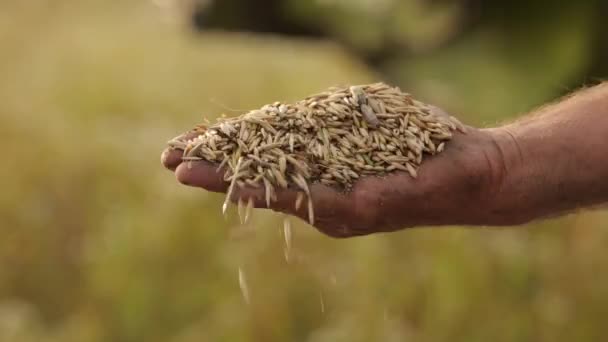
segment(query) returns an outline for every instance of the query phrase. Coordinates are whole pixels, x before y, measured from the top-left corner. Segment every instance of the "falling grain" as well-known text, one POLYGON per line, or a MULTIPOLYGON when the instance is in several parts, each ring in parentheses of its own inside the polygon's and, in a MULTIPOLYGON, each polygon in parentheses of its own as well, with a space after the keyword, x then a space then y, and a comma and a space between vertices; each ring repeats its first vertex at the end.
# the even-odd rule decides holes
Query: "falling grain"
POLYGON ((245 210, 244 222, 245 224, 248 223, 251 213, 252 207, 253 209, 253 198, 251 197, 249 197, 245 210))
POLYGON ((283 221, 283 228, 285 243, 286 251, 288 254, 291 250, 292 242, 292 238, 291 223, 288 216, 284 216, 283 221))
POLYGON ((242 198, 240 198, 238 199, 237 210, 240 224, 243 225, 245 222, 245 207, 244 202, 242 198))
MULTIPOLYGON (((237 180, 237 177, 233 177, 228 189, 222 208, 222 213, 225 217, 229 201, 231 196, 234 189, 234 186, 237 180)), ((235 170, 235 172, 239 172, 238 171, 243 158, 239 157, 235 170)))
POLYGON ((240 266, 238 269, 238 274, 239 286, 244 300, 246 304, 250 304, 250 296, 249 289, 244 271, 240 266))
POLYGON ((308 210, 308 220, 311 225, 314 225, 314 210, 312 198, 309 193, 307 196, 308 198, 308 202, 307 206, 308 210))

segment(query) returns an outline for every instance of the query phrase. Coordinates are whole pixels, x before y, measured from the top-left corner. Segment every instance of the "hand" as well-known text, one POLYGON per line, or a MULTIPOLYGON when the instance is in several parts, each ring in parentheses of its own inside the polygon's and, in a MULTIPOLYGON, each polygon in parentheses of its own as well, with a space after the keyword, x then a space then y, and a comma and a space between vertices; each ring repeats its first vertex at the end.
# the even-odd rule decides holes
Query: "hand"
MULTIPOLYGON (((499 129, 483 130, 467 127, 465 134, 457 132, 447 144, 444 151, 436 156, 425 156, 419 169, 417 180, 403 172, 395 172, 383 177, 367 177, 359 179, 348 194, 320 184, 312 184, 311 189, 315 217, 314 226, 322 232, 333 237, 346 237, 398 230, 406 227, 466 224, 471 225, 496 225, 509 224, 505 219, 492 214, 493 198, 502 181, 504 168, 502 157, 506 134, 499 129)), ((223 169, 218 171, 214 165, 202 161, 191 162, 190 166, 181 162, 182 150, 165 150, 161 158, 164 166, 175 171, 178 182, 216 192, 226 192, 229 184, 222 179, 223 169)), ((288 189, 277 189, 277 201, 271 203, 270 209, 299 217, 306 220, 308 216, 306 200, 298 211, 294 205, 298 192, 288 189)), ((251 197, 255 208, 266 208, 263 189, 245 188, 234 188, 231 198, 233 202, 240 198, 246 201, 251 197)), ((187 133, 184 138, 189 138, 187 133)))

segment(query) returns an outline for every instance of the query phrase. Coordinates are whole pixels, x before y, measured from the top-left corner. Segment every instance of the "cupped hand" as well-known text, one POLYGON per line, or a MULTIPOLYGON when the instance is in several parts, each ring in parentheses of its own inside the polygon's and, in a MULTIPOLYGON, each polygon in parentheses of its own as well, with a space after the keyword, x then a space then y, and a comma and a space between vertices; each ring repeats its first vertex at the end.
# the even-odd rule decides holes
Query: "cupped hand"
MULTIPOLYGON (((425 155, 416 179, 404 172, 394 172, 382 177, 369 176, 359 179, 349 192, 342 192, 321 184, 314 184, 310 186, 315 218, 314 225, 318 230, 332 237, 347 237, 392 231, 415 226, 468 225, 501 225, 501 218, 493 216, 493 199, 500 185, 505 172, 502 159, 504 134, 498 129, 483 130, 467 127, 465 133, 455 132, 453 138, 447 143, 444 151, 434 156, 425 155)), ((223 180, 223 170, 217 170, 217 166, 203 161, 182 162, 182 151, 177 149, 166 149, 161 158, 165 167, 174 171, 177 179, 180 183, 214 192, 226 192, 229 184, 223 180)), ((270 209, 296 216, 308 220, 307 200, 297 210, 294 205, 298 191, 290 189, 276 189, 276 201, 271 202, 270 209)), ((263 189, 234 187, 231 197, 232 202, 242 199, 246 202, 251 199, 255 208, 267 208, 263 189)), ((188 139, 188 133, 183 138, 188 139)))

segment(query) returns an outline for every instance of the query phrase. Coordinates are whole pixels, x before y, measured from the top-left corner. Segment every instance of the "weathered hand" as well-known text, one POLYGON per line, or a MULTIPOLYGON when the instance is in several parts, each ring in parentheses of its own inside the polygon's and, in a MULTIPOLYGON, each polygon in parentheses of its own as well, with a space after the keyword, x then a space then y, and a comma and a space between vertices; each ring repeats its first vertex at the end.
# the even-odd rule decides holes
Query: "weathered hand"
MULTIPOLYGON (((501 147, 498 141, 502 136, 498 130, 481 130, 469 127, 466 134, 456 133, 443 152, 435 156, 425 156, 416 180, 405 172, 395 172, 383 177, 368 177, 358 180, 350 192, 344 193, 320 184, 313 184, 311 188, 315 218, 314 226, 322 232, 334 237, 345 237, 390 231, 417 226, 468 224, 483 225, 500 224, 501 217, 493 217, 491 206, 492 193, 498 188, 502 175, 501 147)), ((193 162, 189 166, 181 161, 182 150, 166 150, 161 157, 165 167, 174 170, 178 181, 186 185, 194 186, 215 192, 226 192, 229 184, 222 179, 223 171, 208 163, 199 161, 193 162)), ((296 190, 277 189, 277 201, 271 203, 271 209, 300 217, 305 220, 308 216, 306 200, 297 211, 294 204, 297 196, 296 190)), ((231 200, 236 201, 240 198, 246 201, 251 197, 255 208, 266 208, 264 189, 234 188, 231 200)))
MULTIPOLYGON (((608 82, 580 92, 509 125, 493 129, 477 129, 468 127, 466 134, 456 133, 443 152, 435 156, 426 156, 418 171, 418 179, 413 179, 408 174, 396 172, 382 178, 370 177, 359 179, 350 193, 342 193, 318 184, 311 187, 316 219, 314 224, 320 231, 335 237, 344 237, 396 230, 413 226, 463 225, 484 225, 493 226, 522 224, 535 219, 558 215, 608 203, 608 159, 606 155, 606 138, 608 131, 608 82)), ((176 171, 177 179, 185 184, 219 192, 226 191, 228 185, 222 181, 222 172, 216 172, 214 166, 200 162, 193 163, 191 170, 181 162, 181 150, 167 151, 162 156, 164 166, 176 171)), ((277 200, 270 208, 306 219, 308 210, 304 204, 299 211, 294 208, 296 193, 290 190, 277 190, 277 200)), ((252 189, 235 189, 232 199, 253 199, 256 207, 265 207, 263 191, 252 189)), ((436 114, 446 114, 435 108, 436 114)))

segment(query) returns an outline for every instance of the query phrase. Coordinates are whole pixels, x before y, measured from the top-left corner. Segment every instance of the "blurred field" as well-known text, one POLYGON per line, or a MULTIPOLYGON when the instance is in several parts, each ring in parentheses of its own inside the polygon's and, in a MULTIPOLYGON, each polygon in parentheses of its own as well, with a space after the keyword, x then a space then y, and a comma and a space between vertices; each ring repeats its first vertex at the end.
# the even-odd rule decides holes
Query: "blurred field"
MULTIPOLYGON (((385 78, 330 41, 215 32, 197 33, 168 20, 149 2, 89 1, 5 1, 0 4, 0 136, 5 160, 0 171, 0 341, 491 341, 598 341, 607 338, 604 321, 608 311, 608 273, 608 212, 591 212, 512 229, 415 229, 391 234, 345 240, 328 239, 300 221, 295 226, 295 255, 289 264, 284 259, 280 216, 256 211, 252 227, 239 228, 233 212, 227 222, 220 215, 221 196, 177 185, 172 175, 160 167, 159 157, 165 141, 204 118, 251 108, 277 100, 293 100, 335 84, 363 83, 385 78), (241 266, 246 273, 253 302, 246 306, 240 294, 237 269, 241 266)), ((392 81, 456 112, 468 123, 485 124, 505 120, 559 95, 586 63, 587 6, 578 11, 567 8, 554 16, 556 21, 569 13, 569 26, 543 48, 557 55, 548 63, 522 56, 521 63, 532 69, 549 63, 546 73, 533 73, 512 65, 488 32, 441 54, 422 56, 404 67, 394 60, 380 71, 394 71, 392 81), (501 56, 498 60, 485 59, 481 50, 501 56), (479 73, 465 70, 478 62, 479 73), (496 88, 487 85, 495 79, 496 88)))

